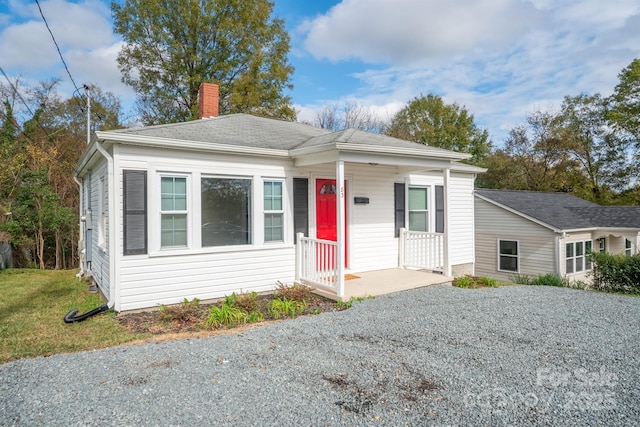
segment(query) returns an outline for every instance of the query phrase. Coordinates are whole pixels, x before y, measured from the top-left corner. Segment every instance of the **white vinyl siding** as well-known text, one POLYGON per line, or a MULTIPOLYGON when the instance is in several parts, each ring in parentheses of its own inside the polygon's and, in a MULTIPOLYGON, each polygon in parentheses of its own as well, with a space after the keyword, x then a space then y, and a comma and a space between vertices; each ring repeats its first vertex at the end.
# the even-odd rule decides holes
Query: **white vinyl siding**
POLYGON ((88 204, 92 209, 91 219, 93 231, 91 233, 91 241, 87 241, 87 245, 91 244, 91 260, 89 273, 104 295, 108 296, 111 282, 110 273, 110 269, 109 248, 111 244, 108 239, 110 225, 107 219, 109 210, 108 202, 109 190, 106 184, 103 188, 102 183, 107 181, 107 162, 101 160, 94 168, 90 174, 90 178, 85 178, 85 183, 91 187, 90 192, 91 201, 88 204), (104 234, 104 240, 101 244, 98 228, 102 227, 104 234), (105 213, 100 216, 99 210, 105 213), (105 201, 101 204, 100 199, 105 201))

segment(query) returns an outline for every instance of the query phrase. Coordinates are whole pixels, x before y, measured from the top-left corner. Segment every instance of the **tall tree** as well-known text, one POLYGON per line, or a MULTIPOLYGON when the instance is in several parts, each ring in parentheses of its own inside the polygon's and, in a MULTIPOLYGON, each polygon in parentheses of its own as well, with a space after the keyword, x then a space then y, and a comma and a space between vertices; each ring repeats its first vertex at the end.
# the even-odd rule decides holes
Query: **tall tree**
POLYGON ((620 133, 608 125, 607 118, 608 114, 606 102, 599 94, 591 95, 582 95, 565 98, 562 108, 562 113, 564 138, 567 149, 573 159, 580 163, 582 172, 587 176, 589 181, 588 188, 590 194, 588 198, 602 204, 610 204, 611 190, 618 191, 624 190, 629 183, 633 169, 629 161, 628 140, 622 137, 620 133))
POLYGON ((474 121, 474 116, 467 111, 465 107, 460 107, 457 103, 445 104, 441 97, 430 94, 429 95, 416 97, 393 117, 387 135, 428 145, 472 154, 471 163, 480 164, 490 153, 492 144, 488 136, 488 131, 478 128, 474 121))
POLYGON ((290 99, 283 90, 291 88, 290 79, 293 69, 287 58, 290 40, 282 19, 272 17, 273 3, 267 0, 126 0, 122 5, 114 1, 111 6, 114 18, 114 30, 123 37, 125 43, 117 58, 123 81, 134 89, 139 96, 138 105, 144 124, 154 124, 189 120, 197 118, 198 90, 201 83, 210 82, 219 84, 221 114, 249 112, 264 116, 295 120, 296 113, 290 106, 290 99))
POLYGON ((640 153, 640 59, 635 59, 617 75, 620 80, 609 100, 611 107, 608 113, 610 122, 628 133, 635 142, 637 150, 640 153))

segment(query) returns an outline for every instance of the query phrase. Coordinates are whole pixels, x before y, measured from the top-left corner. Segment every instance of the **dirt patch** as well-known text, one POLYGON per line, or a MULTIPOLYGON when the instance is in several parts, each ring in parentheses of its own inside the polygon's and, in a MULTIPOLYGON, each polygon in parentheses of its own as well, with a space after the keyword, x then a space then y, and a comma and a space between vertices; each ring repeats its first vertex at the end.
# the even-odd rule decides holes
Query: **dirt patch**
MULTIPOLYGON (((208 336, 231 332, 238 333, 253 327, 284 320, 277 320, 268 314, 266 308, 274 297, 270 294, 260 296, 259 304, 264 317, 262 321, 254 323, 245 323, 229 328, 205 328, 205 322, 209 314, 209 307, 215 305, 220 306, 223 301, 201 304, 195 309, 191 310, 190 315, 180 319, 166 320, 162 312, 158 309, 146 311, 119 314, 116 320, 130 332, 150 334, 154 335, 154 339, 162 340, 180 338, 191 336, 208 336)), ((337 305, 335 301, 314 294, 306 303, 305 309, 299 316, 311 315, 344 310, 347 306, 337 305)))

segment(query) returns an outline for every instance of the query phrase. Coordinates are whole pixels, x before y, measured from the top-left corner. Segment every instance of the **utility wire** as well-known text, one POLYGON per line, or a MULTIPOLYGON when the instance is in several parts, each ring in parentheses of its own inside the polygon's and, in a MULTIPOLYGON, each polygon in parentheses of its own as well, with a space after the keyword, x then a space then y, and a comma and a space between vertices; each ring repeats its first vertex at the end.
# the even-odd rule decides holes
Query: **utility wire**
MULTIPOLYGON (((31 109, 20 93, 11 81, 7 75, 2 67, 0 65, 0 71, 7 81, 10 87, 13 91, 14 95, 18 97, 31 115, 32 119, 36 121, 37 124, 47 137, 49 137, 54 134, 51 134, 47 131, 31 109)), ((28 140, 31 141, 31 139, 27 137, 28 140)))
POLYGON ((73 85, 77 92, 80 92, 80 90, 75 82, 65 61, 62 54, 59 46, 51 30, 40 5, 39 0, 35 0, 39 10, 41 16, 46 26, 47 30, 48 30, 55 45, 58 53, 66 71, 73 85))

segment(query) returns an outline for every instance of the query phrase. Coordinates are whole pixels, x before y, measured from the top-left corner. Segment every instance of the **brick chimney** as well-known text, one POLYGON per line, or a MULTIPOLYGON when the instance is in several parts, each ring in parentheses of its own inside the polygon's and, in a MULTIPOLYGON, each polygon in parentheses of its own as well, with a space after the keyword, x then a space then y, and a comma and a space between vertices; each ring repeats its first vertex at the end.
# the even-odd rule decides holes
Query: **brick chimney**
POLYGON ((199 119, 206 118, 217 117, 219 114, 219 87, 217 84, 207 83, 202 83, 199 88, 198 100, 199 110, 199 119))

